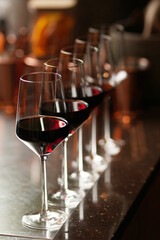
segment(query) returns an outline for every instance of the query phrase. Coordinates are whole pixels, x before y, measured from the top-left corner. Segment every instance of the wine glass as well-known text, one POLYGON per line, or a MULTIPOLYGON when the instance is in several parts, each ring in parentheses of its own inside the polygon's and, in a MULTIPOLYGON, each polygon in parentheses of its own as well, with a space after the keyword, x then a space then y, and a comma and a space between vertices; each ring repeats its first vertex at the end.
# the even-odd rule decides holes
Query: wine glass
POLYGON ((50 229, 55 230, 59 229, 67 218, 66 214, 62 211, 53 209, 48 206, 47 181, 47 177, 46 166, 48 157, 55 148, 68 136, 69 130, 69 126, 68 122, 64 118, 42 115, 40 112, 41 107, 46 100, 46 96, 51 102, 55 102, 58 94, 62 93, 61 84, 61 77, 59 74, 55 73, 34 72, 32 73, 24 74, 20 79, 20 84, 19 88, 17 109, 16 120, 16 136, 40 158, 41 162, 41 174, 42 196, 42 209, 37 211, 26 214, 23 216, 22 221, 25 226, 36 229, 40 229, 45 230, 50 229))
POLYGON ((88 29, 88 41, 93 43, 93 44, 98 46, 99 50, 99 62, 103 80, 102 86, 106 96, 104 100, 103 109, 104 128, 104 132, 103 136, 99 141, 99 145, 105 150, 107 154, 111 155, 115 155, 119 153, 124 142, 123 140, 119 139, 120 140, 115 140, 111 138, 110 115, 110 106, 113 99, 114 93, 117 85, 126 78, 126 72, 122 70, 120 63, 122 59, 121 57, 123 52, 122 45, 120 41, 122 38, 122 32, 123 30, 119 24, 111 25, 104 24, 99 26, 93 27, 88 29), (114 40, 113 39, 113 34, 118 33, 119 42, 114 40))
POLYGON ((112 38, 108 35, 102 35, 101 37, 99 47, 100 51, 99 58, 100 67, 102 72, 103 84, 103 88, 105 93, 105 97, 103 107, 103 113, 104 125, 103 123, 104 129, 104 133, 103 138, 99 140, 99 144, 104 148, 107 154, 111 155, 115 155, 119 153, 121 149, 121 148, 117 142, 111 138, 110 114, 110 106, 112 98, 112 96, 114 93, 116 87, 115 78, 116 76, 113 61, 111 49, 111 44, 112 38))
MULTIPOLYGON (((67 46, 62 49, 61 48, 60 57, 62 58, 65 56, 72 55, 77 57, 83 60, 84 64, 85 75, 86 87, 86 97, 85 102, 86 100, 89 104, 91 120, 91 150, 90 154, 85 157, 85 161, 88 165, 89 169, 91 166, 91 169, 96 176, 97 178, 98 176, 96 172, 100 172, 104 170, 107 166, 107 162, 103 162, 103 158, 99 155, 97 153, 96 130, 97 132, 96 125, 96 114, 97 108, 101 102, 103 98, 103 92, 101 86, 100 88, 101 82, 101 77, 98 71, 97 59, 97 55, 98 49, 92 46, 87 45, 85 41, 80 41, 76 42, 75 40, 75 44, 70 46, 67 46)), ((82 153, 79 159, 79 161, 83 162, 83 153, 82 153)), ((71 175, 74 176, 74 173, 71 175)))
MULTIPOLYGON (((101 107, 103 103, 104 95, 103 85, 103 81, 100 68, 98 58, 99 60, 99 49, 95 46, 90 44, 86 39, 86 37, 81 37, 83 38, 76 38, 74 48, 75 46, 76 52, 81 53, 84 59, 85 70, 86 78, 89 88, 91 87, 95 88, 99 87, 101 88, 100 101, 98 102, 96 98, 96 102, 98 107, 97 109, 96 107, 92 115, 91 130, 91 151, 89 155, 85 156, 85 160, 100 172, 104 171, 107 167, 108 164, 102 156, 98 154, 97 141, 97 129, 97 119, 98 119, 102 109, 101 107)), ((94 98, 98 97, 98 95, 97 94, 94 98)))
MULTIPOLYGON (((83 130, 82 126, 78 131, 78 144, 79 142, 78 148, 79 146, 78 151, 79 155, 77 159, 78 161, 78 171, 73 172, 69 177, 70 182, 76 186, 77 185, 81 188, 86 189, 90 188, 100 175, 93 169, 89 169, 91 170, 89 171, 84 170, 84 166, 83 147, 83 130)), ((84 90, 85 96, 80 96, 81 99, 89 103, 89 109, 90 117, 92 112, 92 111, 95 106, 93 106, 100 101, 102 95, 101 88, 93 89, 92 88, 88 86, 86 79, 86 69, 84 70, 85 88, 84 90), (93 98, 93 92, 95 96, 93 98), (97 102, 96 101, 95 97, 96 99, 97 97, 97 102)), ((72 46, 67 46, 60 50, 60 58, 61 62, 65 61, 65 59, 67 59, 72 56, 76 57, 83 60, 84 56, 80 53, 75 51, 73 44, 72 46)), ((85 64, 84 67, 86 67, 85 64)))
MULTIPOLYGON (((67 146, 68 138, 72 136, 74 133, 83 123, 89 116, 89 105, 85 101, 79 100, 85 97, 85 84, 83 76, 83 63, 80 59, 70 58, 64 59, 63 58, 63 62, 58 59, 51 59, 44 63, 44 70, 48 72, 59 72, 62 76, 63 87, 66 101, 66 110, 64 114, 69 123, 70 128, 70 132, 68 136, 64 142, 64 157, 62 167, 62 183, 60 191, 57 192, 50 195, 50 203, 55 205, 59 205, 64 207, 75 207, 80 201, 84 195, 84 192, 79 189, 77 190, 70 190, 68 186, 68 181, 67 158, 67 146)), ((59 115, 59 113, 53 108, 49 114, 55 115, 59 115)), ((59 112, 62 114, 62 111, 59 112)))

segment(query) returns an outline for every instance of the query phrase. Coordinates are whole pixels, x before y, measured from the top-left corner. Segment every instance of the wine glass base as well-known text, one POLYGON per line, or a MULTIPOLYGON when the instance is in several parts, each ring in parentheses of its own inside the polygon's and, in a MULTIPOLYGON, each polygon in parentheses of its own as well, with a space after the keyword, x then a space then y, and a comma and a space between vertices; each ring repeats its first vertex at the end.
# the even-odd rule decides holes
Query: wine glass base
POLYGON ((105 161, 103 157, 97 154, 93 154, 95 155, 91 155, 85 156, 85 159, 84 160, 88 168, 94 170, 92 171, 97 171, 99 173, 103 172, 105 169, 106 171, 106 169, 108 165, 107 161, 105 161))
POLYGON ((105 140, 103 139, 99 140, 99 145, 104 148, 104 149, 108 155, 116 155, 120 152, 122 147, 125 143, 124 141, 120 139, 121 140, 114 140, 110 138, 110 139, 105 140))
POLYGON ((99 178, 99 174, 97 173, 92 173, 82 170, 84 171, 76 172, 72 173, 69 177, 69 182, 72 186, 85 190, 90 189, 93 185, 95 181, 99 178))
POLYGON ((33 229, 46 230, 57 230, 61 227, 68 217, 68 215, 62 211, 54 209, 55 210, 49 209, 51 210, 48 210, 45 217, 42 217, 40 213, 36 212, 32 212, 23 216, 22 221, 23 224, 28 227, 33 229))
POLYGON ((61 191, 56 192, 58 193, 53 194, 49 194, 48 199, 49 197, 49 205, 54 206, 60 207, 63 208, 75 208, 79 203, 81 201, 85 194, 84 191, 80 190, 76 191, 75 190, 71 190, 67 189, 67 190, 61 192, 61 191))

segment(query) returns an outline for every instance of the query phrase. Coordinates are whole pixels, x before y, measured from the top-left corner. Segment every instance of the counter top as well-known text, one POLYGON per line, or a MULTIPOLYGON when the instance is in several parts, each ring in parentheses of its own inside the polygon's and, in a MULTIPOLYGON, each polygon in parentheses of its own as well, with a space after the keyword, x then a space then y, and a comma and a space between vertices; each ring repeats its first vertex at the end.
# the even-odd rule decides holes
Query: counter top
MULTIPOLYGON (((71 210, 66 210, 70 216, 59 231, 38 231, 27 228, 22 225, 21 220, 23 214, 40 206, 40 162, 35 155, 16 138, 15 133, 15 121, 14 117, 7 117, 0 114, 0 129, 1 127, 0 138, 1 141, 0 150, 0 239, 26 239, 30 239, 81 240, 85 239, 96 240, 102 239, 109 240, 113 238, 120 230, 124 225, 126 219, 135 208, 149 182, 151 177, 158 166, 160 154, 160 107, 152 107, 145 111, 141 119, 139 119, 131 126, 125 127, 121 127, 122 133, 122 137, 125 143, 121 151, 118 155, 111 158, 105 158, 108 163, 108 167, 100 176, 91 189, 87 191, 85 196, 76 208, 71 210)), ((60 159, 62 155, 62 149, 60 145, 54 153, 50 155, 48 163, 48 188, 57 189, 57 177, 59 176, 61 163, 60 159)))

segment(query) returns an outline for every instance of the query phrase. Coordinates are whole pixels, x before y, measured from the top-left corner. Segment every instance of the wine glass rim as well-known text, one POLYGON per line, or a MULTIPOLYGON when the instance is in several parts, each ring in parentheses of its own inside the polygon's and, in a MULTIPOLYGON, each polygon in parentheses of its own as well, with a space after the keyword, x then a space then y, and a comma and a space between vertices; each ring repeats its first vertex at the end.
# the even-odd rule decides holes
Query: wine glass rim
MULTIPOLYGON (((75 45, 68 45, 70 46, 63 47, 60 51, 61 53, 71 55, 71 56, 75 53, 73 52, 68 51, 70 50, 66 50, 71 48, 72 49, 76 48, 75 47, 75 45)), ((99 47, 94 46, 89 44, 88 47, 93 50, 97 52, 99 51, 98 48, 99 47)), ((78 42, 79 43, 83 43, 87 44, 87 41, 76 38, 75 40, 75 44, 77 40, 78 42)))
MULTIPOLYGON (((53 67, 52 63, 51 65, 50 63, 54 62, 52 61, 57 61, 61 58, 54 58, 50 59, 45 62, 44 61, 44 65, 49 67, 53 67)), ((83 60, 79 58, 73 57, 70 58, 73 60, 73 63, 76 62, 82 63, 83 65, 83 60)), ((53 66, 56 67, 58 66, 58 65, 53 66)), ((65 53, 68 54, 68 52, 65 53)))
POLYGON ((37 83, 41 83, 41 81, 39 81, 31 80, 27 79, 27 76, 39 75, 37 74, 42 75, 52 75, 53 76, 54 75, 58 77, 58 79, 61 79, 61 75, 58 73, 50 72, 46 72, 40 71, 42 72, 31 72, 23 74, 20 78, 21 81, 26 82, 31 82, 29 83, 33 82, 32 83, 36 82, 37 83))
POLYGON ((49 67, 53 66, 49 63, 53 61, 58 61, 60 59, 58 58, 52 58, 50 59, 49 59, 46 61, 44 63, 45 66, 51 66, 49 67))

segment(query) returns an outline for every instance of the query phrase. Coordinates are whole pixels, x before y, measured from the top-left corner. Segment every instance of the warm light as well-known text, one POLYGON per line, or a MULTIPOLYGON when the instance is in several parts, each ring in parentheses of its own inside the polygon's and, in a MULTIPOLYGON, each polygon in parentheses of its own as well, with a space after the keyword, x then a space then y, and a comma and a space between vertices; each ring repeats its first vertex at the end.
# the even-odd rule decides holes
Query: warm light
POLYGON ((97 79, 100 79, 101 77, 101 76, 98 72, 97 74, 97 79))
POLYGON ((149 66, 149 60, 145 58, 140 58, 140 62, 139 60, 140 64, 140 68, 143 70, 147 69, 149 66))
POLYGON ((74 7, 77 3, 77 0, 30 0, 28 3, 28 7, 32 9, 38 9, 36 8, 41 9, 65 9, 74 7))
POLYGON ((130 116, 123 116, 122 118, 122 122, 125 124, 130 124, 131 120, 130 116))
POLYGON ((5 107, 5 110, 6 114, 13 114, 14 112, 14 107, 9 105, 5 107))
POLYGON ((109 77, 109 73, 108 72, 104 72, 106 73, 103 73, 103 78, 108 78, 109 77))
POLYGON ((99 196, 103 199, 107 199, 108 198, 108 194, 105 192, 104 192, 99 196))
POLYGON ((41 60, 35 57, 29 56, 27 56, 24 60, 25 64, 28 66, 39 67, 37 66, 42 67, 43 65, 44 60, 41 60))

